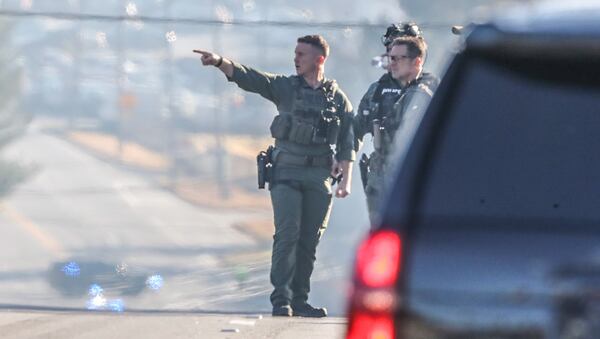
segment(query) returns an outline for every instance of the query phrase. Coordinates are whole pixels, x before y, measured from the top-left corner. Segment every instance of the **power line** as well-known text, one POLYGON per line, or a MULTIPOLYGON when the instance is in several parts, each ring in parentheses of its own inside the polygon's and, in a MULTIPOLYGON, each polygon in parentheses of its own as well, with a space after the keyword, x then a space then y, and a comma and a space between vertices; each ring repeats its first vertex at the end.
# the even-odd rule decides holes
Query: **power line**
MULTIPOLYGON (((338 29, 357 28, 375 28, 379 29, 387 27, 390 23, 370 23, 351 21, 321 22, 283 21, 271 20, 258 20, 254 21, 246 20, 225 21, 213 19, 206 19, 174 17, 137 16, 119 15, 106 15, 78 13, 58 12, 38 12, 28 11, 0 10, 0 16, 11 17, 36 17, 75 21, 96 21, 119 22, 137 22, 177 24, 214 25, 255 26, 297 27, 314 27, 338 29)), ((456 23, 427 22, 419 23, 420 27, 426 29, 447 29, 456 23)))

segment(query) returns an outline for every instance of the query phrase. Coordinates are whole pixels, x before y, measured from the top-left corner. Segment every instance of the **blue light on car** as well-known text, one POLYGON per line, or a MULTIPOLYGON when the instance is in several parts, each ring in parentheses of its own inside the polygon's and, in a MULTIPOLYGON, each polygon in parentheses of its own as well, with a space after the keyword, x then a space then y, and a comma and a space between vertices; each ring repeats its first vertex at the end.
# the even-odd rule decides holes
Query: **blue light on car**
POLYGON ((70 262, 64 266, 61 270, 67 276, 72 277, 76 277, 80 275, 80 269, 79 265, 75 262, 70 262))
POLYGON ((161 289, 163 286, 164 282, 163 278, 159 275, 152 275, 146 280, 146 284, 150 289, 157 290, 161 289))
POLYGON ((109 301, 107 306, 108 310, 119 313, 124 311, 124 303, 122 299, 115 299, 109 301))
POLYGON ((93 297, 87 302, 87 309, 90 310, 104 310, 107 304, 106 298, 101 294, 98 295, 93 297))
POLYGON ((92 296, 93 297, 100 295, 102 295, 104 289, 97 284, 91 284, 88 290, 88 295, 92 296))

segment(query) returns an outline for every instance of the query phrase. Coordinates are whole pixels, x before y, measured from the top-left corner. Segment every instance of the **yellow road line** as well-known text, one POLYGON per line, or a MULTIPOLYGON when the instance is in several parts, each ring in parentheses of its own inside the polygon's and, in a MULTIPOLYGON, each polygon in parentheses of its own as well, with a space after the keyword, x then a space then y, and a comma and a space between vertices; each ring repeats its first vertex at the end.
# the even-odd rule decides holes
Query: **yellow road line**
POLYGON ((45 232, 37 225, 27 217, 21 214, 13 208, 4 203, 0 203, 0 213, 4 214, 9 219, 21 227, 25 231, 38 241, 45 249, 59 257, 64 257, 66 252, 60 243, 50 235, 45 232))

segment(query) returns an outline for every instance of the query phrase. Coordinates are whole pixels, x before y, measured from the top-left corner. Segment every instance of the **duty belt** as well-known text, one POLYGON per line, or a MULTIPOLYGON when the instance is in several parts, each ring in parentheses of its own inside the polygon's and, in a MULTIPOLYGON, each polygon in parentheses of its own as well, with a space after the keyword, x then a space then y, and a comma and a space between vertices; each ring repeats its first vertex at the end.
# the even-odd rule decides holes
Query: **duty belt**
POLYGON ((278 154, 276 160, 276 164, 289 165, 302 166, 317 167, 321 167, 330 168, 333 163, 332 155, 316 156, 303 156, 287 153, 283 153, 278 154))

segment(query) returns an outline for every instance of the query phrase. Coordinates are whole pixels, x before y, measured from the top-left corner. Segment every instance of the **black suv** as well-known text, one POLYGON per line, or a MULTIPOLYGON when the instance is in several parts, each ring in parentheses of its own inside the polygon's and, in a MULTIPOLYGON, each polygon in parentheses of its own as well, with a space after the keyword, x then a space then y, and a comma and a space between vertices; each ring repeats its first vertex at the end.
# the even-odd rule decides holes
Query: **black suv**
POLYGON ((412 125, 403 126, 396 138, 398 147, 397 164, 380 222, 359 246, 349 309, 348 338, 580 338, 600 338, 600 3, 578 1, 580 4, 541 5, 514 11, 489 23, 472 26, 466 34, 462 48, 451 62, 429 107, 412 125))

